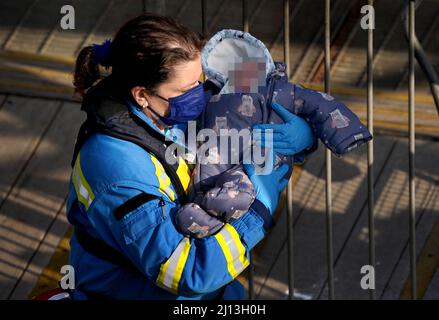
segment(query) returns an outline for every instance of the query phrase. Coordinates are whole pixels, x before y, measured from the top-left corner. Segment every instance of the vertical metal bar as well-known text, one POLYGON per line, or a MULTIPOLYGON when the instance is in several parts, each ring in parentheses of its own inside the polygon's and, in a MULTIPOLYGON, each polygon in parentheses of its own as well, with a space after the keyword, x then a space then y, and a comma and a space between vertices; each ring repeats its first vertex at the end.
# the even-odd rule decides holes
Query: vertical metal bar
MULTIPOLYGON (((331 151, 328 149, 325 150, 326 166, 326 213, 327 257, 328 287, 329 300, 334 300, 334 290, 333 249, 332 211, 332 181, 331 158, 331 151)), ((331 11, 330 0, 325 0, 325 15, 324 19, 325 37, 324 53, 325 57, 325 72, 324 85, 326 93, 330 94, 330 17, 331 11)))
MULTIPOLYGON (((202 32, 202 36, 205 40, 207 36, 207 31, 206 12, 206 0, 201 0, 201 16, 202 32)), ((204 72, 202 74, 202 81, 204 81, 206 80, 206 76, 204 72)))
POLYGON ((254 300, 255 296, 254 291, 254 262, 253 260, 254 256, 252 251, 250 251, 249 255, 250 259, 250 263, 248 271, 248 296, 249 300, 254 300))
POLYGON ((208 22, 206 20, 206 34, 210 33, 212 28, 221 24, 220 19, 221 21, 221 17, 223 17, 228 14, 226 12, 229 7, 230 7, 230 2, 233 0, 224 0, 219 3, 221 4, 214 9, 215 13, 208 22))
POLYGON ((249 32, 249 26, 248 9, 248 0, 242 0, 242 13, 243 27, 243 31, 245 32, 249 32))
POLYGON ((291 177, 288 183, 287 188, 287 194, 286 198, 287 204, 286 208, 287 210, 287 235, 288 243, 287 241, 288 257, 288 299, 293 301, 294 297, 294 254, 293 229, 294 225, 293 214, 293 178, 291 177))
MULTIPOLYGON (((249 254, 250 258, 250 263, 248 273, 248 284, 249 296, 249 300, 254 300, 255 296, 254 291, 254 263, 253 258, 254 256, 252 251, 251 250, 249 254)), ((242 0, 242 15, 243 31, 245 32, 249 32, 248 8, 248 4, 247 0, 242 0)))
MULTIPOLYGON (((297 0, 295 3, 294 9, 292 10, 290 10, 289 16, 290 20, 290 24, 293 20, 297 15, 301 7, 305 2, 305 0, 297 0)), ((280 31, 276 32, 277 36, 270 42, 268 46, 267 45, 268 50, 272 50, 277 43, 282 39, 283 31, 282 33, 283 26, 281 26, 278 30, 280 31)))
POLYGON ((415 76, 414 59, 415 37, 415 0, 410 0, 409 3, 409 86, 408 90, 409 100, 409 208, 410 238, 410 254, 411 276, 411 293, 413 301, 417 299, 416 257, 416 247, 415 210, 415 188, 414 171, 415 163, 414 165, 415 147, 415 76))
MULTIPOLYGON (((368 144, 367 148, 368 170, 367 172, 368 176, 368 212, 369 234, 369 264, 375 271, 375 237, 374 214, 374 174, 373 170, 374 154, 374 143, 372 139, 368 144)), ((375 20, 369 23, 367 46, 367 124, 369 132, 373 135, 373 110, 374 106, 373 95, 373 30, 375 26, 375 20)), ((376 289, 370 289, 370 300, 376 300, 376 289)), ((374 2, 373 0, 369 0, 368 4, 372 7, 374 2)))
POLYGON ((176 15, 175 16, 176 19, 179 20, 180 20, 182 16, 185 11, 189 6, 191 1, 189 0, 185 0, 180 7, 176 15))
POLYGON ((142 3, 143 8, 143 12, 150 12, 159 14, 164 15, 166 14, 166 0, 143 0, 142 3))
POLYGON ((290 63, 290 22, 289 24, 290 19, 289 15, 290 11, 289 6, 289 0, 284 0, 284 59, 286 66, 287 75, 289 78, 290 74, 290 68, 291 70, 290 63))
MULTIPOLYGON (((294 297, 294 262, 293 239, 293 178, 292 175, 287 186, 286 202, 287 218, 287 238, 288 260, 287 268, 288 272, 288 299, 293 301, 294 297)), ((286 66, 286 73, 289 78, 290 75, 290 35, 289 0, 284 0, 284 59, 286 66)))
POLYGON ((206 0, 201 0, 201 7, 202 25, 202 34, 204 38, 207 36, 207 31, 206 14, 206 0))
MULTIPOLYGON (((255 296, 254 289, 254 263, 253 258, 254 256, 252 251, 251 250, 249 254, 250 260, 250 264, 248 268, 248 290, 249 300, 254 300, 255 296)), ((243 0, 241 1, 242 5, 242 19, 243 29, 244 33, 249 31, 248 10, 248 5, 247 0, 243 0)))

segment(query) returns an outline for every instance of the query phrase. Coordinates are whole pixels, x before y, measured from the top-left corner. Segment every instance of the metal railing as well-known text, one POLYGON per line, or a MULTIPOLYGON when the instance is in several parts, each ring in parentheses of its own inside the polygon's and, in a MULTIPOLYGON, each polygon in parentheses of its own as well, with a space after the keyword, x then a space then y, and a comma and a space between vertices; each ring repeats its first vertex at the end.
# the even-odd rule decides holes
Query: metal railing
MULTIPOLYGON (((428 62, 415 35, 415 0, 406 0, 407 4, 407 26, 409 69, 408 96, 409 122, 409 210, 411 295, 412 299, 416 299, 416 240, 415 217, 415 183, 414 179, 415 133, 415 71, 414 66, 415 52, 421 66, 430 82, 436 104, 439 111, 438 96, 438 78, 433 68, 428 62)), ((333 216, 332 205, 332 179, 331 156, 330 150, 325 149, 326 175, 326 248, 328 295, 329 299, 335 299, 334 276, 333 237, 332 220, 333 216)), ((373 173, 374 159, 374 142, 372 139, 367 146, 367 179, 368 201, 368 231, 369 263, 375 271, 376 262, 375 253, 375 225, 374 202, 374 177, 373 173)), ((374 20, 368 29, 367 42, 367 68, 366 72, 367 82, 367 128, 373 135, 374 89, 373 79, 374 43, 374 20)), ((292 177, 287 188, 286 204, 288 259, 288 299, 294 299, 293 244, 293 192, 292 177)), ((323 0, 325 5, 324 16, 324 89, 326 93, 330 94, 331 42, 331 0, 323 0)), ((284 0, 283 10, 284 58, 288 76, 291 76, 290 55, 290 5, 293 0, 284 0)), ((249 32, 248 0, 242 0, 242 23, 244 31, 249 32)), ((252 259, 250 259, 251 263, 249 269, 249 299, 254 299, 254 271, 252 259)), ((202 24, 203 36, 207 33, 206 16, 206 0, 201 0, 202 24)), ((370 299, 376 299, 376 289, 370 289, 370 299)), ((373 6, 374 0, 368 0, 368 5, 373 6)))
POLYGON ((408 7, 409 43, 409 48, 408 52, 409 56, 409 85, 408 89, 409 103, 409 209, 410 241, 410 259, 411 281, 411 296, 415 301, 417 297, 416 260, 416 242, 415 197, 414 165, 415 145, 415 70, 414 62, 415 36, 415 0, 410 0, 408 4, 409 8, 408 7))
MULTIPOLYGON (((369 240, 369 264, 375 270, 376 263, 375 262, 375 232, 374 209, 374 177, 373 173, 374 153, 374 146, 373 141, 370 141, 367 146, 367 179, 368 201, 368 218, 369 240)), ((375 25, 373 21, 373 28, 368 28, 367 49, 367 124, 369 132, 373 135, 373 106, 374 108, 373 92, 373 32, 375 25)), ((370 299, 373 300, 376 298, 376 294, 375 290, 370 290, 370 299)), ((368 0, 368 5, 373 6, 373 0, 368 0)))
MULTIPOLYGON (((437 111, 439 114, 439 77, 435 70, 433 66, 430 62, 424 50, 415 33, 414 32, 413 37, 414 55, 419 65, 426 77, 430 85, 431 92, 436 106, 437 111)), ((409 20, 409 8, 406 8, 402 18, 403 18, 406 34, 407 40, 410 41, 410 34, 411 32, 409 20)), ((416 0, 414 4, 416 9, 424 0, 416 0)))

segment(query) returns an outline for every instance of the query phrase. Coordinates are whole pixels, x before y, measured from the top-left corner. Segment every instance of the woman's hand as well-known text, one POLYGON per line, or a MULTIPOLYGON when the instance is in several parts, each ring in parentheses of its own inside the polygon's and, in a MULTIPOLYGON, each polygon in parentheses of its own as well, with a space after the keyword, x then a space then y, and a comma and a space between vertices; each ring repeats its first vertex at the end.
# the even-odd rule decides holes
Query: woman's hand
MULTIPOLYGON (((311 146, 314 138, 311 128, 305 120, 290 112, 280 105, 273 101, 272 107, 286 123, 280 124, 258 124, 252 127, 255 129, 259 129, 263 131, 269 129, 273 130, 273 143, 274 151, 284 155, 293 155, 311 146)), ((254 135, 255 142, 260 145, 265 147, 265 134, 254 135)))
POLYGON ((269 159, 265 165, 272 169, 270 174, 259 174, 253 164, 243 164, 244 169, 252 183, 256 191, 256 200, 259 200, 268 210, 271 216, 273 214, 278 204, 279 196, 282 191, 288 184, 288 180, 284 178, 285 174, 288 172, 289 168, 288 164, 283 164, 276 169, 273 168, 274 159, 274 154, 272 150, 268 151, 272 156, 268 157, 269 159))

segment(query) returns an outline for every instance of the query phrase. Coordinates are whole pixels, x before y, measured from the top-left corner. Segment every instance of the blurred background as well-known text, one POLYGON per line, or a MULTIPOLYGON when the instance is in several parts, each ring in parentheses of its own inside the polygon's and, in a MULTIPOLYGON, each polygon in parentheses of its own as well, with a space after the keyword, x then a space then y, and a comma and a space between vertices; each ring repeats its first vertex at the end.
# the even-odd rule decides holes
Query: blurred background
MULTIPOLYGON (((124 22, 144 11, 157 12, 177 19, 187 26, 209 37, 223 28, 243 29, 242 0, 211 0, 205 2, 205 23, 203 31, 201 0, 75 0, 0 0, 0 299, 24 299, 57 285, 60 267, 67 262, 70 231, 65 215, 65 203, 70 172, 70 161, 77 132, 85 116, 80 110, 80 99, 73 95, 72 74, 76 55, 82 47, 111 38, 124 22), (71 4, 75 10, 75 30, 64 30, 60 28, 61 6, 71 4)), ((377 299, 404 299, 410 297, 408 182, 408 45, 402 20, 406 1, 375 0, 374 56, 373 60, 375 95, 374 121, 375 127, 374 171, 376 232, 376 287, 377 299)), ((425 75, 416 63, 416 211, 418 298, 439 299, 439 143, 439 118, 425 75)), ((361 266, 368 264, 367 191, 367 149, 363 147, 345 157, 333 159, 333 184, 335 295, 337 299, 368 299, 370 293, 360 288, 361 266)), ((324 154, 322 145, 319 151, 302 166, 297 166, 293 177, 294 253, 294 296, 298 299, 327 299, 324 154)), ((367 3, 363 0, 332 0, 331 5, 331 93, 342 100, 366 122, 366 57, 367 31, 360 27, 361 7, 367 3)), ((324 69, 324 0, 291 0, 289 8, 290 26, 290 81, 323 91, 324 69)), ((256 299, 286 299, 288 295, 288 279, 285 206, 283 201, 276 214, 277 225, 254 250, 254 291, 256 299)), ((283 0, 247 1, 249 32, 266 44, 275 60, 284 61, 283 0)), ((423 0, 416 9, 416 34, 434 68, 439 70, 439 0, 423 0)), ((239 277, 246 285, 248 270, 239 277)))

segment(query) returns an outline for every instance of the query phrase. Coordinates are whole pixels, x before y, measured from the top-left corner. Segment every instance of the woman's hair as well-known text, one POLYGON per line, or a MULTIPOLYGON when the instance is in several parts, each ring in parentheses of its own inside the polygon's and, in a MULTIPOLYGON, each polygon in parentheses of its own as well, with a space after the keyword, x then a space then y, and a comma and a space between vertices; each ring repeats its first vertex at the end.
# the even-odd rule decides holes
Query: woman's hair
MULTIPOLYGON (((127 91, 136 86, 144 86, 149 92, 154 93, 158 85, 166 81, 172 75, 173 67, 177 64, 195 59, 200 52, 204 43, 199 35, 171 18, 149 13, 145 13, 130 20, 123 25, 117 33, 111 43, 105 67, 111 66, 112 77, 127 91)), ((75 91, 83 95, 85 91, 101 78, 98 62, 92 46, 87 46, 82 49, 77 57, 73 83, 75 87, 75 91)))

